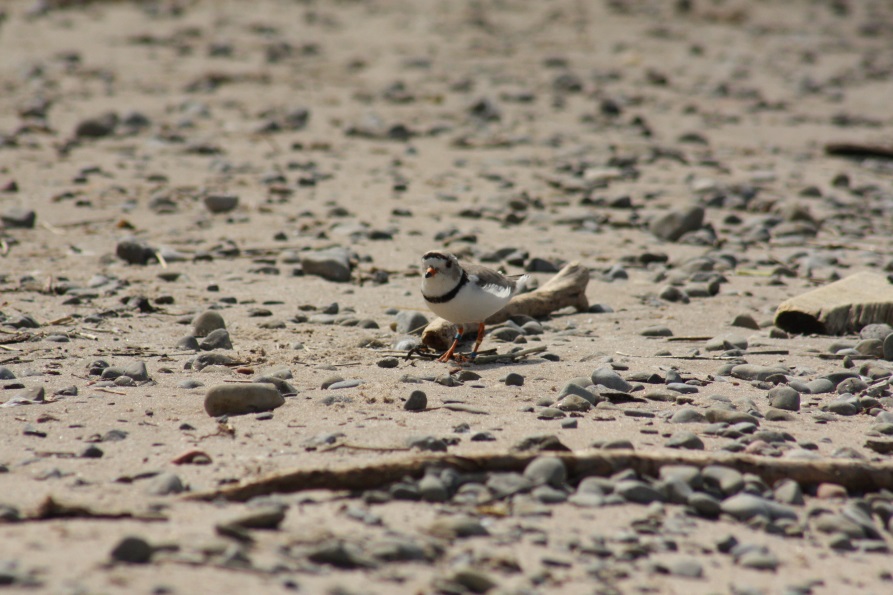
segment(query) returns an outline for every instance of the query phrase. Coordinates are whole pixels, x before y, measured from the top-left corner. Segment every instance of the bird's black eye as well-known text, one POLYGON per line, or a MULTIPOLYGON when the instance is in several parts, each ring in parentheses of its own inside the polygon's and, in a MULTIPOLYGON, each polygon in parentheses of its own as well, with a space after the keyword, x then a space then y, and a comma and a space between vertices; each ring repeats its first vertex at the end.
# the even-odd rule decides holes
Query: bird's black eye
POLYGON ((449 268, 451 268, 452 264, 451 260, 446 262, 446 267, 449 268))

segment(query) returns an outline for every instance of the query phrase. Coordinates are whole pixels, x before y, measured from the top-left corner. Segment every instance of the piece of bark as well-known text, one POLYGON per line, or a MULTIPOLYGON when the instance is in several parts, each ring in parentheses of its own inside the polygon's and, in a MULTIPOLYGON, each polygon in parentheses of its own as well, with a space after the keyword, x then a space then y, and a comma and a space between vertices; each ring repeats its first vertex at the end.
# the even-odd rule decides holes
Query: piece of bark
MULTIPOLYGON (((770 487, 779 479, 789 478, 797 481, 805 489, 824 483, 834 483, 845 487, 849 493, 865 493, 893 489, 893 462, 878 462, 850 459, 787 459, 732 453, 643 452, 630 450, 597 450, 569 453, 550 451, 547 456, 560 458, 567 468, 569 477, 576 481, 589 476, 609 476, 621 470, 632 469, 641 476, 659 477, 661 467, 669 465, 691 465, 701 468, 711 465, 721 465, 758 476, 770 487)), ((314 489, 359 491, 380 488, 408 476, 421 477, 428 467, 439 468, 449 467, 461 472, 520 472, 539 455, 535 453, 492 453, 462 456, 447 454, 434 454, 339 468, 304 469, 281 473, 206 492, 192 493, 184 497, 188 500, 212 501, 221 498, 232 501, 246 501, 254 497, 278 493, 291 493, 314 489)))
MULTIPOLYGON (((570 306, 574 307, 577 311, 585 311, 590 306, 585 293, 589 278, 589 270, 577 262, 572 262, 563 267, 560 271, 542 286, 533 291, 515 296, 507 306, 486 320, 486 324, 497 324, 515 316, 523 315, 538 318, 546 316, 559 309, 570 306)), ((422 343, 434 349, 442 350, 449 347, 455 334, 456 326, 442 318, 436 318, 422 331, 422 343)))
POLYGON ((893 285, 885 276, 869 272, 861 272, 787 300, 781 303, 776 310, 775 325, 790 333, 839 335, 857 332, 868 324, 879 323, 893 324, 893 285))
POLYGON ((830 155, 850 157, 869 157, 893 159, 893 145, 878 145, 865 143, 841 142, 839 143, 826 143, 825 148, 826 154, 830 155))

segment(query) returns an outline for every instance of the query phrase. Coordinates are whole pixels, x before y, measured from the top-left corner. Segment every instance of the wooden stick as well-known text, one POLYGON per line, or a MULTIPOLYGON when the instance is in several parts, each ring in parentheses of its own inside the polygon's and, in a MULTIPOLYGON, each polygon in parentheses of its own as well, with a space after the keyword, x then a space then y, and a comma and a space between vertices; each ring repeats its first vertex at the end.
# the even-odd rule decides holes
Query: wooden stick
POLYGON ((596 450, 574 453, 563 452, 521 453, 494 453, 463 456, 448 454, 421 455, 403 459, 337 468, 298 469, 210 491, 190 494, 185 499, 209 501, 219 498, 234 501, 246 501, 257 496, 317 489, 338 490, 365 490, 379 488, 407 476, 421 477, 427 467, 450 467, 462 472, 520 472, 538 456, 558 457, 565 463, 570 477, 578 479, 589 476, 608 476, 618 471, 630 468, 642 476, 658 477, 661 467, 669 465, 691 465, 701 468, 711 465, 724 465, 745 473, 755 474, 770 486, 780 479, 790 478, 805 486, 832 483, 841 485, 851 492, 868 492, 893 488, 893 463, 846 459, 823 459, 811 460, 783 459, 733 453, 641 452, 629 450, 596 450))
MULTIPOLYGON (((589 269, 574 261, 564 267, 544 285, 533 291, 515 296, 506 307, 487 319, 486 324, 497 324, 516 316, 544 317, 557 310, 570 306, 574 307, 578 312, 588 310, 589 303, 585 293, 589 278, 589 269)), ((445 350, 452 342, 456 328, 453 324, 440 318, 435 318, 422 333, 422 343, 435 349, 445 350)))

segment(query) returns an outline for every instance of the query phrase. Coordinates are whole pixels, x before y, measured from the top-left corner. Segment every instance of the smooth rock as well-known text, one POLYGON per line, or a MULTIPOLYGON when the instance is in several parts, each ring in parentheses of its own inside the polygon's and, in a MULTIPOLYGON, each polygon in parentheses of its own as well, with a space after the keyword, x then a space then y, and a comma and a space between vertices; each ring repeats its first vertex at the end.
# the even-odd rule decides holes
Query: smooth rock
POLYGON ((674 242, 678 240, 686 233, 700 229, 703 223, 705 214, 705 209, 697 204, 689 207, 672 210, 652 220, 649 226, 650 232, 662 240, 674 242))
POLYGON ((134 564, 146 564, 150 562, 154 552, 153 548, 144 538, 133 536, 128 536, 119 541, 112 550, 110 556, 113 561, 134 564))
POLYGON ((347 282, 351 279, 350 251, 344 248, 329 248, 304 255, 301 262, 302 268, 305 274, 319 276, 327 280, 337 282, 347 282))
POLYGON ((206 412, 213 417, 218 417, 224 415, 240 415, 272 410, 284 404, 285 399, 274 386, 266 383, 247 383, 243 384, 231 384, 219 385, 209 388, 206 394, 204 405, 206 412))
POLYGON ((610 368, 599 368, 592 372, 591 376, 592 384, 598 386, 604 386, 611 389, 622 392, 630 392, 633 386, 610 368))
POLYGON ((427 394, 420 390, 416 390, 411 392, 411 393, 404 404, 404 409, 408 411, 421 411, 426 409, 427 405, 427 394))
POLYGON ((214 310, 208 310, 196 316, 192 321, 193 331, 193 335, 197 337, 205 337, 215 330, 226 328, 225 322, 221 314, 214 310))
POLYGON ((523 475, 528 480, 534 485, 540 485, 547 484, 557 487, 562 486, 566 480, 567 476, 567 471, 562 460, 555 457, 538 457, 529 463, 525 469, 523 475))
POLYGON ((782 410, 789 411, 799 411, 801 401, 799 392, 790 386, 782 385, 778 385, 769 390, 768 395, 771 407, 782 410))
POLYGON ((224 328, 219 328, 209 332, 205 338, 199 343, 199 348, 204 351, 212 351, 218 349, 223 349, 230 350, 234 348, 230 338, 229 332, 224 328))
POLYGON ((704 450, 705 446, 704 442, 696 435, 690 432, 675 432, 665 444, 666 447, 693 450, 704 450))

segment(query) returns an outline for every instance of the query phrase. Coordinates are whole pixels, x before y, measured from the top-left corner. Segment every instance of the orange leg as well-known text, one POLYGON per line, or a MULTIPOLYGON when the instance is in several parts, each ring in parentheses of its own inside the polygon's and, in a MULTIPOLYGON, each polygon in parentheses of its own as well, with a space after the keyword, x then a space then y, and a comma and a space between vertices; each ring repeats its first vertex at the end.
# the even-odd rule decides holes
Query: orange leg
POLYGON ((449 349, 436 361, 443 362, 448 362, 453 356, 455 350, 464 332, 464 328, 461 326, 459 326, 453 342, 449 349))
POLYGON ((471 356, 473 359, 477 354, 478 350, 483 340, 485 331, 485 325, 483 322, 479 323, 478 332, 476 340, 471 356))

